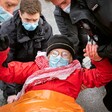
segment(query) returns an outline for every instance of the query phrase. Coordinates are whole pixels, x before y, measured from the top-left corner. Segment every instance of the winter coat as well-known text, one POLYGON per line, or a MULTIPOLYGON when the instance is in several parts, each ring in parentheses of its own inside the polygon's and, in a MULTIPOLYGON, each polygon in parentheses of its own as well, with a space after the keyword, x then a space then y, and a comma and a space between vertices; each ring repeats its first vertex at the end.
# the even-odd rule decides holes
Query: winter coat
MULTIPOLYGON (((112 66, 107 59, 103 59, 102 61, 98 62, 93 62, 96 67, 97 68, 91 69, 86 69, 82 68, 80 69, 76 69, 64 80, 60 80, 57 78, 48 81, 40 84, 35 84, 34 86, 30 86, 30 87, 26 89, 26 93, 27 91, 36 90, 51 90, 59 92, 72 97, 76 99, 80 91, 82 83, 83 84, 90 88, 90 87, 92 88, 96 86, 96 87, 100 87, 100 86, 104 85, 111 80, 112 80, 112 66)), ((38 59, 38 63, 36 63, 37 58, 35 61, 36 62, 29 62, 25 63, 13 61, 8 64, 8 68, 3 67, 2 64, 5 59, 6 59, 8 50, 7 50, 0 52, 0 58, 2 58, 2 60, 0 60, 0 79, 9 82, 15 82, 19 84, 20 84, 24 83, 26 79, 36 71, 42 70, 40 69, 40 65, 43 66, 44 66, 47 61, 47 58, 40 58, 38 59)), ((42 69, 44 69, 43 67, 42 69)), ((49 70, 48 68, 47 70, 49 70)))
POLYGON ((12 60, 25 62, 29 61, 33 61, 35 58, 37 51, 45 51, 47 46, 47 42, 52 36, 52 29, 51 27, 47 22, 44 17, 45 16, 41 16, 39 22, 39 26, 35 29, 36 30, 31 32, 26 30, 25 30, 23 26, 22 27, 22 23, 18 13, 18 11, 16 11, 13 18, 3 24, 2 24, 0 32, 0 34, 7 34, 9 36, 10 42, 10 51, 7 61, 8 62, 12 61, 12 60))
MULTIPOLYGON (((2 24, 0 32, 0 34, 7 34, 9 36, 10 42, 10 52, 9 52, 7 60, 6 60, 4 65, 6 65, 8 61, 9 62, 14 60, 17 61, 25 62, 32 61, 34 60, 37 53, 37 51, 45 51, 47 46, 47 42, 52 36, 52 29, 50 25, 47 22, 43 15, 40 16, 39 25, 36 29, 36 30, 31 32, 24 29, 24 26, 23 28, 22 23, 17 10, 16 12, 15 10, 13 18, 3 24, 2 24)), ((21 90, 21 85, 15 84, 8 84, 4 83, 3 92, 4 97, 7 99, 7 97, 11 95, 16 94, 21 90)))
MULTIPOLYGON (((71 3, 71 5, 70 14, 65 14, 67 13, 63 12, 61 8, 57 7, 56 8, 54 12, 55 18, 58 26, 61 33, 67 35, 72 35, 71 41, 72 40, 76 46, 81 45, 80 42, 84 44, 87 40, 85 36, 86 36, 86 32, 83 32, 81 27, 78 23, 83 20, 85 21, 85 20, 89 23, 91 28, 94 35, 97 35, 98 40, 96 40, 97 44, 99 45, 98 52, 101 57, 107 57, 112 58, 112 52, 110 52, 112 49, 112 43, 111 45, 112 37, 112 24, 111 26, 112 18, 112 1, 110 0, 105 1, 105 0, 102 1, 98 0, 72 0, 71 3), (83 38, 85 40, 80 40, 83 38)), ((82 48, 84 47, 83 45, 82 48)))

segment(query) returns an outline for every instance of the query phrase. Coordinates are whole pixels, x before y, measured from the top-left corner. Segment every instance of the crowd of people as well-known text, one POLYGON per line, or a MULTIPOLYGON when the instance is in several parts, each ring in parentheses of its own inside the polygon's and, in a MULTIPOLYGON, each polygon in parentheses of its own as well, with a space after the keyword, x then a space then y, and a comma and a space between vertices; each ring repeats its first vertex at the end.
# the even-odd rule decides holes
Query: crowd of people
POLYGON ((112 81, 112 51, 112 31, 111 26, 112 17, 111 19, 112 12, 111 8, 112 4, 111 0, 104 1, 96 0, 93 1, 89 0, 44 0, 47 2, 51 2, 55 5, 54 16, 58 27, 61 34, 53 35, 52 28, 42 13, 41 4, 39 0, 1 0, 0 3, 0 68, 0 80, 2 80, 2 88, 4 96, 8 103, 0 108, 0 111, 11 112, 31 112, 37 110, 42 112, 46 111, 51 112, 61 112, 65 111, 70 112, 82 112, 85 110, 75 101, 81 89, 82 84, 87 88, 91 88, 95 87, 105 86, 106 91, 106 95, 103 100, 106 107, 109 111, 112 111, 112 81), (89 68, 85 66, 84 58, 89 58, 90 64, 89 68), (20 3, 19 7, 15 10, 19 3, 20 3))

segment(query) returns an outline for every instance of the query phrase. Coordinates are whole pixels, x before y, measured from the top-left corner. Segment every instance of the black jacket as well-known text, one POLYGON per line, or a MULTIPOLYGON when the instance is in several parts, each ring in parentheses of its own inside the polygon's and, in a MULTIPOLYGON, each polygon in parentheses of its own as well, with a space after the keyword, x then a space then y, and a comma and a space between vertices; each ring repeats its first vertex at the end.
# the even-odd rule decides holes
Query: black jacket
POLYGON ((12 61, 13 60, 25 62, 29 61, 33 61, 34 60, 37 53, 37 51, 45 51, 47 46, 47 42, 52 36, 52 29, 51 27, 47 22, 44 17, 45 16, 41 16, 39 22, 39 26, 34 30, 36 31, 29 31, 25 30, 23 26, 22 27, 22 23, 18 13, 18 11, 16 11, 13 18, 3 24, 2 24, 0 32, 0 34, 7 34, 9 36, 10 42, 10 50, 9 55, 7 61, 8 62, 12 61))
POLYGON ((99 45, 98 52, 101 57, 107 57, 112 58, 112 38, 112 18, 112 1, 110 0, 75 0, 71 0, 71 7, 70 14, 67 14, 64 12, 58 7, 56 7, 54 13, 57 24, 61 33, 67 35, 71 35, 71 39, 73 43, 77 46, 81 44, 78 44, 81 42, 80 39, 85 37, 86 32, 80 33, 82 32, 79 27, 78 23, 82 20, 84 20, 88 21, 91 27, 94 34, 98 36, 98 39, 97 44, 99 45), (96 4, 96 9, 95 7, 96 4))
MULTIPOLYGON (((25 62, 32 61, 34 60, 36 55, 37 55, 37 51, 45 51, 47 46, 47 41, 51 38, 53 34, 52 33, 52 29, 50 25, 48 23, 44 17, 45 16, 41 16, 39 21, 39 25, 36 29, 35 31, 29 32, 31 31, 26 31, 22 25, 22 23, 18 13, 18 11, 15 11, 13 18, 7 21, 1 25, 0 35, 1 34, 7 34, 9 36, 10 44, 10 51, 7 60, 6 60, 4 65, 6 65, 7 62, 14 61, 18 61, 25 62)), ((21 85, 15 84, 6 84, 5 82, 5 85, 3 89, 4 93, 3 91, 4 98, 5 96, 6 100, 9 95, 17 94, 21 89, 21 85)))
MULTIPOLYGON (((84 29, 82 32, 83 28, 81 29, 82 25, 80 28, 80 21, 85 21, 89 23, 91 29, 93 34, 94 34, 99 38, 96 41, 99 46, 98 48, 98 52, 99 56, 103 57, 108 57, 112 63, 112 0, 71 0, 71 8, 70 13, 69 15, 65 13, 58 7, 57 6, 54 12, 54 13, 57 24, 61 33, 67 35, 73 35, 71 39, 72 39, 72 42, 74 42, 76 46, 82 46, 81 48, 82 48, 86 45, 83 46, 81 45, 84 44, 86 41, 87 35, 84 29), (79 43, 82 42, 82 44, 79 43), (85 40, 80 40, 83 39, 85 40)), ((103 101, 108 110, 112 111, 112 103, 109 102, 112 102, 112 82, 110 82, 107 86, 106 84, 106 89, 107 93, 103 101)), ((81 52, 82 52, 82 50, 78 50, 81 52)))

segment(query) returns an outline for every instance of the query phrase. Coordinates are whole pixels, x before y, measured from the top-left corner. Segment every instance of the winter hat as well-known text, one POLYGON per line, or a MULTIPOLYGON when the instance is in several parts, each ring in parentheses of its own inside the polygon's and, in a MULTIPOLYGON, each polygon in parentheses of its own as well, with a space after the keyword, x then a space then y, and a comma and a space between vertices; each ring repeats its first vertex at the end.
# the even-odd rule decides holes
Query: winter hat
POLYGON ((75 56, 75 51, 73 45, 73 43, 69 40, 67 36, 63 35, 54 35, 53 37, 49 39, 48 43, 48 47, 46 51, 48 56, 48 54, 49 54, 51 50, 58 48, 62 48, 68 50, 71 54, 74 60, 75 56))

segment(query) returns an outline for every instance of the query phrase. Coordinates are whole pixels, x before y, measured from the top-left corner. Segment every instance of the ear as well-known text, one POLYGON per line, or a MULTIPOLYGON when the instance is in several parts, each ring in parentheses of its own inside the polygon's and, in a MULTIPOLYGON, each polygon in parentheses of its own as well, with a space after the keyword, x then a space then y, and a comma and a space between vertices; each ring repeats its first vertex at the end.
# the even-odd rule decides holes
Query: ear
POLYGON ((49 60, 50 56, 49 53, 47 57, 48 57, 49 60))
POLYGON ((70 55, 69 63, 71 63, 73 61, 73 57, 71 56, 70 55))

